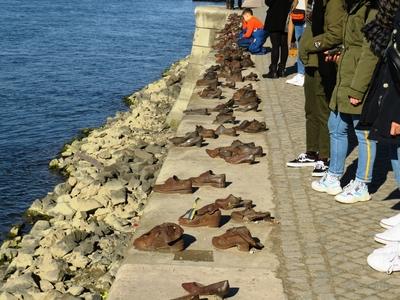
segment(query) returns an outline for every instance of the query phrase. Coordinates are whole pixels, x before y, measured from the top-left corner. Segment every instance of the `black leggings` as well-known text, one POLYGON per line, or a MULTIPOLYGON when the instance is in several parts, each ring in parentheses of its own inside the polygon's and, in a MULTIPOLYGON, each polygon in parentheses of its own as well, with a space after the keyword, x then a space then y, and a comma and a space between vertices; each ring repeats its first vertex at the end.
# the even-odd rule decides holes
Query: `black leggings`
POLYGON ((274 69, 278 66, 278 62, 281 68, 285 68, 288 57, 288 34, 285 32, 271 32, 270 34, 270 38, 272 46, 271 57, 271 65, 274 69))

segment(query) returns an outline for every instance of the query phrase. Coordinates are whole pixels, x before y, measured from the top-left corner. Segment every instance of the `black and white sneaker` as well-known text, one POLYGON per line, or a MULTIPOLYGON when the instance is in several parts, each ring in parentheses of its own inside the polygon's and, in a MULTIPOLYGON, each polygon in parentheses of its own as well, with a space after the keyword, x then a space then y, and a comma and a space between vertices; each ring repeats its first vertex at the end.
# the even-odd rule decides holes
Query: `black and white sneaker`
POLYGON ((290 167, 298 168, 303 167, 314 167, 317 160, 317 156, 309 153, 301 153, 297 158, 293 160, 286 163, 287 166, 290 167))
POLYGON ((314 171, 313 169, 312 176, 315 177, 323 177, 327 172, 329 168, 329 163, 325 161, 320 160, 315 163, 314 171))

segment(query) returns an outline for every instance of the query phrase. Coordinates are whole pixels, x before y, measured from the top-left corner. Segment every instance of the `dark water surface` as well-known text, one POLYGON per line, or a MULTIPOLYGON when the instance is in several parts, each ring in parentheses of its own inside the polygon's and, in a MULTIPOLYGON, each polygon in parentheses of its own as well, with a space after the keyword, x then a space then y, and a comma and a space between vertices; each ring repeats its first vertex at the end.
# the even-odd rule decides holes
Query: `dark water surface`
POLYGON ((42 197, 63 179, 49 172, 47 167, 49 160, 57 154, 64 142, 76 135, 79 129, 98 126, 117 111, 125 109, 121 101, 122 97, 158 78, 164 69, 173 62, 190 53, 194 24, 194 3, 190 0, 67 0, 0 0, 0 205, 0 234, 4 233, 10 225, 19 221, 22 213, 34 199, 42 197))

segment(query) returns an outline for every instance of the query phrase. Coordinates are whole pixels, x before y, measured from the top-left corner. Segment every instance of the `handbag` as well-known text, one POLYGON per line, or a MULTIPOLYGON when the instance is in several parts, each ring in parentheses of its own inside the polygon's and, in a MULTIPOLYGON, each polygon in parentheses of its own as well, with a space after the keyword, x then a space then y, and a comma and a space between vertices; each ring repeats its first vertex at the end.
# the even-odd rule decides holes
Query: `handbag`
POLYGON ((305 21, 305 10, 299 9, 294 9, 291 13, 290 15, 293 22, 294 23, 300 23, 305 21))

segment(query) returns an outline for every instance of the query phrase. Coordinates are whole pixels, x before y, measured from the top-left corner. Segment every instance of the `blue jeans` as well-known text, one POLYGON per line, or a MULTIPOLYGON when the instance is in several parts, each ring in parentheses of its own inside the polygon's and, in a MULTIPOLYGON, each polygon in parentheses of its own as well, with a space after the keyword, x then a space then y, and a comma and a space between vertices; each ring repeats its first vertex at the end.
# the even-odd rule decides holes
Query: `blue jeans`
POLYGON ((375 160, 376 152, 376 141, 368 140, 369 131, 360 130, 354 129, 359 120, 359 115, 347 114, 336 112, 331 112, 328 122, 328 125, 330 137, 331 150, 329 172, 331 175, 340 176, 344 175, 345 161, 348 150, 348 139, 349 135, 348 133, 350 128, 355 131, 358 142, 358 162, 356 176, 357 180, 367 183, 371 182, 372 178, 373 165, 375 160))
POLYGON ((391 162, 394 173, 395 179, 397 183, 398 188, 400 188, 400 160, 399 162, 400 154, 400 146, 394 144, 390 146, 391 148, 391 162))
POLYGON ((238 46, 241 47, 245 48, 252 54, 265 54, 265 50, 263 47, 267 37, 267 34, 265 30, 260 29, 255 31, 254 31, 251 37, 249 38, 243 38, 243 32, 239 35, 238 46))
MULTIPOLYGON (((298 24, 294 24, 295 37, 296 41, 297 48, 299 48, 299 42, 301 37, 304 32, 305 28, 305 23, 300 23, 298 24)), ((300 74, 304 75, 305 73, 305 69, 304 65, 298 55, 297 60, 297 73, 300 74)))

